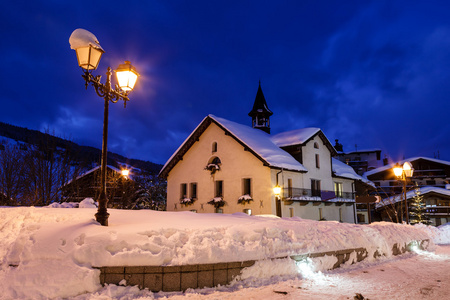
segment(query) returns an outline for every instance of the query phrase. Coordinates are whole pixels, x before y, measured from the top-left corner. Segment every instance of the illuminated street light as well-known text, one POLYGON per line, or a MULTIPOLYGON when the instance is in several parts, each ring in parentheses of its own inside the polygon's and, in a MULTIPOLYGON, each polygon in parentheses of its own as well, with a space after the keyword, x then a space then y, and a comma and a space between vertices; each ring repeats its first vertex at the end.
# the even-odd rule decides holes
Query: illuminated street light
POLYGON ((126 179, 128 179, 129 174, 129 170, 125 169, 124 168, 121 172, 123 177, 126 179))
POLYGON ((273 189, 273 191, 276 197, 279 197, 281 193, 281 187, 278 185, 276 185, 273 189))
MULTIPOLYGON (((409 215, 407 199, 406 194, 406 186, 407 178, 409 178, 413 176, 414 169, 412 168, 412 164, 409 162, 405 162, 401 167, 397 162, 393 169, 394 175, 399 179, 397 180, 402 180, 403 184, 403 193, 402 193, 404 197, 406 214, 406 223, 409 224, 409 215)), ((401 219, 403 222, 403 201, 401 201, 401 219)))
POLYGON ((100 60, 104 52, 97 39, 91 32, 83 29, 75 29, 72 33, 69 39, 70 47, 76 51, 78 64, 83 70, 82 76, 85 81, 86 90, 89 84, 92 84, 98 96, 104 98, 104 113, 101 168, 101 191, 98 200, 98 210, 95 216, 97 221, 103 226, 108 226, 108 220, 109 214, 107 211, 106 178, 108 121, 109 102, 116 103, 120 100, 124 100, 124 107, 126 107, 126 102, 129 101, 128 95, 133 89, 139 75, 129 61, 125 61, 125 64, 121 64, 117 70, 115 70, 118 84, 113 87, 111 85, 111 76, 112 72, 110 67, 107 68, 106 76, 106 84, 100 83, 101 75, 93 76, 91 72, 97 68, 100 60))

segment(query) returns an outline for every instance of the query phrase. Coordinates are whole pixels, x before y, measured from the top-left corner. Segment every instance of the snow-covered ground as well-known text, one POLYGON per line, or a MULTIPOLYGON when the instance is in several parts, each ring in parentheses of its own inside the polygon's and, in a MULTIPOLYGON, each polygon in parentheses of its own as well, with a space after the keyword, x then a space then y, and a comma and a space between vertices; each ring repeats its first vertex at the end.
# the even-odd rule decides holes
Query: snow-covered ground
POLYGON ((40 299, 73 297, 77 299, 149 299, 158 298, 243 299, 273 299, 286 297, 295 298, 306 297, 312 299, 346 299, 359 293, 372 299, 402 299, 405 285, 414 282, 422 284, 413 286, 410 299, 422 299, 418 296, 439 295, 444 286, 449 287, 450 246, 437 246, 433 243, 450 244, 450 226, 432 227, 403 225, 388 223, 376 223, 369 225, 359 225, 334 222, 322 222, 292 218, 283 219, 265 216, 206 214, 196 214, 188 212, 171 212, 110 210, 109 227, 102 227, 94 220, 95 208, 88 208, 90 203, 83 203, 85 208, 38 208, 30 207, 0 208, 0 299, 40 299), (99 282, 99 271, 92 266, 139 265, 172 265, 239 261, 260 260, 257 264, 245 270, 238 281, 229 286, 197 290, 189 290, 185 293, 153 293, 135 288, 111 285, 102 288, 99 282), (326 264, 296 264, 290 259, 273 261, 269 259, 288 255, 345 249, 363 247, 369 251, 369 258, 376 251, 386 254, 383 259, 371 259, 364 262, 331 271, 326 271, 326 264), (391 251, 393 243, 404 243, 431 238, 430 252, 393 257, 391 251), (386 292, 386 297, 380 297, 380 291, 386 292))

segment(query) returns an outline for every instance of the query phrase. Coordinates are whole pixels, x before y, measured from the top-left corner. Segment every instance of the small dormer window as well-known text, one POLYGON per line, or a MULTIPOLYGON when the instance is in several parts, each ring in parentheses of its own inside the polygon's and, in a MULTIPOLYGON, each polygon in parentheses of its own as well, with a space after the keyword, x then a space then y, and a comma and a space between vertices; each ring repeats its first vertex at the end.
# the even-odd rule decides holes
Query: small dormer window
POLYGON ((213 142, 212 145, 212 153, 218 152, 217 151, 217 142, 213 142))
POLYGON ((314 148, 317 149, 319 149, 319 146, 317 142, 314 143, 314 148))

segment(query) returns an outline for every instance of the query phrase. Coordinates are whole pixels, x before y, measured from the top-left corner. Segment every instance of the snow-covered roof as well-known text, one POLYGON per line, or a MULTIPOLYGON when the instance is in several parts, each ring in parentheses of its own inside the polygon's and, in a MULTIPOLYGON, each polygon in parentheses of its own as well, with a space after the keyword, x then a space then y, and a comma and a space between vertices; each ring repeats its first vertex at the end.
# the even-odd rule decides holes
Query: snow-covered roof
MULTIPOLYGON (((422 157, 415 157, 406 159, 403 160, 398 162, 401 165, 408 161, 409 162, 413 162, 422 159, 430 161, 441 164, 449 165, 450 167, 450 162, 448 161, 441 160, 432 158, 422 157)), ((388 170, 393 168, 397 162, 395 163, 392 163, 382 167, 380 167, 364 173, 363 176, 367 178, 368 176, 381 172, 388 170)))
POLYGON ((177 154, 187 147, 190 147, 188 142, 189 142, 195 133, 199 131, 201 127, 208 119, 213 121, 220 127, 227 131, 238 141, 247 147, 257 156, 271 167, 281 168, 285 169, 304 172, 308 171, 301 163, 296 160, 287 152, 283 150, 272 141, 269 134, 261 130, 257 130, 251 127, 221 118, 211 114, 206 117, 203 120, 181 145, 168 160, 161 170, 160 175, 161 175, 171 170, 166 170, 169 166, 176 158, 177 154))
MULTIPOLYGON (((101 168, 101 165, 98 166, 93 168, 89 170, 78 176, 77 177, 75 180, 77 180, 97 170, 101 168)), ((113 166, 109 165, 107 165, 107 169, 108 168, 121 174, 122 172, 121 170, 113 166)), ((63 185, 65 186, 71 183, 73 181, 72 179, 63 185)), ((127 176, 127 177, 131 179, 130 176, 127 176)))
POLYGON ((352 167, 338 160, 339 159, 332 158, 332 169, 335 175, 341 177, 357 180, 361 181, 365 183, 374 187, 375 187, 375 184, 366 178, 363 177, 357 174, 352 167))
MULTIPOLYGON (((450 190, 448 189, 438 187, 430 186, 426 186, 424 187, 420 187, 420 193, 421 195, 425 195, 431 193, 436 193, 442 195, 444 195, 450 197, 450 190)), ((403 195, 399 194, 400 195, 395 195, 387 198, 377 203, 376 204, 376 208, 382 207, 386 205, 392 204, 400 201, 404 199, 403 195)), ((415 197, 416 195, 415 189, 414 189, 412 190, 411 190, 406 193, 406 197, 407 199, 411 199, 415 197)))
POLYGON ((377 152, 381 152, 382 150, 378 148, 374 148, 372 149, 364 149, 352 151, 348 151, 344 152, 340 151, 337 153, 345 155, 361 153, 368 153, 377 152))
POLYGON ((211 115, 208 116, 213 119, 233 134, 233 135, 263 158, 270 166, 299 171, 308 171, 301 163, 296 160, 287 152, 283 150, 272 141, 270 135, 263 131, 254 129, 254 128, 211 115))
POLYGON ((305 142, 320 131, 320 128, 315 128, 311 127, 309 128, 304 128, 280 133, 275 135, 270 138, 277 146, 282 147, 293 145, 303 144, 305 142))

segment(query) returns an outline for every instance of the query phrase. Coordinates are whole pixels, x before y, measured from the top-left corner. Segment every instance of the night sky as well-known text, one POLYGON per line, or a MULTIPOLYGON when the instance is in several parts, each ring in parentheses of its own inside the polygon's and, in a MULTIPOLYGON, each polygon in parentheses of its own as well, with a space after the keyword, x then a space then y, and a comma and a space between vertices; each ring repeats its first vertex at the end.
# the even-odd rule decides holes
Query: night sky
POLYGON ((107 66, 115 68, 125 60, 131 61, 141 75, 125 109, 122 102, 110 105, 108 150, 127 156, 163 164, 203 119, 210 114, 251 126, 250 112, 257 91, 259 79, 269 108, 275 113, 271 118, 272 133, 307 127, 320 127, 331 142, 338 138, 346 151, 378 148, 394 159, 422 156, 450 159, 450 2, 446 1, 242 1, 31 1, 1 1, 0 6, 0 48, 1 72, 0 121, 27 128, 50 132, 80 144, 101 148, 104 103, 91 86, 85 89, 74 51, 70 49, 69 38, 74 29, 82 28, 94 33, 105 51, 96 74, 105 76, 107 66))

